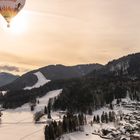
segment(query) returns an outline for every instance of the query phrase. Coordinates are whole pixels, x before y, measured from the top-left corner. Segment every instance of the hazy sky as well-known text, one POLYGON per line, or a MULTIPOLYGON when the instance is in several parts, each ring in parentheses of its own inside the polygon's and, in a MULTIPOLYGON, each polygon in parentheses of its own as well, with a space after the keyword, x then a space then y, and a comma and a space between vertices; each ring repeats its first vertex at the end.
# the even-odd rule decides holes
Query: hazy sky
MULTIPOLYGON (((21 33, 16 33, 12 31, 6 31, 0 22, 0 70, 3 71, 8 71, 19 74, 24 73, 25 71, 33 69, 51 64, 57 64, 59 63, 67 65, 73 65, 83 63, 100 63, 104 64, 113 59, 121 56, 140 51, 140 0, 26 0, 26 4, 24 8, 17 17, 23 19, 17 20, 17 29, 23 29, 21 33)), ((0 21, 1 22, 4 22, 1 16, 0 21)))

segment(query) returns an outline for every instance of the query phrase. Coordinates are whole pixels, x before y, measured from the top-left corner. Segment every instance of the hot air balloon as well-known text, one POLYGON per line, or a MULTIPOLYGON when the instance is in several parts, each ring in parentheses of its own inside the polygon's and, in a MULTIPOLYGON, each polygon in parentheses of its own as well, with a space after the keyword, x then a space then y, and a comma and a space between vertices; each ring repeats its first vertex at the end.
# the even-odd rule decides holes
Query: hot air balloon
POLYGON ((12 18, 16 16, 23 7, 24 7, 25 3, 26 0, 0 0, 0 14, 3 16, 7 23, 7 27, 10 27, 10 23, 12 18))

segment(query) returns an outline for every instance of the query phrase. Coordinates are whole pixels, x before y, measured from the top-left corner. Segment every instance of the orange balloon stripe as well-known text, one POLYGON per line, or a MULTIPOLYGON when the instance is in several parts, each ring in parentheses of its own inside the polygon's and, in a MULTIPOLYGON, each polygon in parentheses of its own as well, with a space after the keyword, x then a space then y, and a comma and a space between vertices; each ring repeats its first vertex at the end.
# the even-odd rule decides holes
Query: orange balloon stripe
POLYGON ((0 8, 0 12, 3 17, 4 17, 7 22, 11 22, 10 21, 13 17, 17 15, 18 11, 15 9, 13 9, 9 7, 2 7, 4 8, 0 8))
POLYGON ((9 24, 11 20, 11 19, 17 15, 19 11, 23 8, 26 0, 19 0, 21 1, 13 0, 0 0, 0 13, 5 19, 9 24), (10 1, 13 3, 8 3, 10 1))

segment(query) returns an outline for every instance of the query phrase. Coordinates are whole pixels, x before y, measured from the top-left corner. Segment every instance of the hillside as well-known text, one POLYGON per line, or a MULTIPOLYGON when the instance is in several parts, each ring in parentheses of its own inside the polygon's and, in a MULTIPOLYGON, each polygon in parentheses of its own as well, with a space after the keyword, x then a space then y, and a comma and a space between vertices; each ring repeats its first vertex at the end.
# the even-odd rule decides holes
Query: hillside
POLYGON ((109 71, 114 73, 115 75, 126 76, 134 80, 135 79, 139 79, 140 77, 140 53, 135 53, 137 54, 133 54, 126 56, 125 56, 116 60, 114 60, 108 63, 106 66, 109 71))
POLYGON ((77 82, 69 84, 67 87, 65 87, 62 93, 57 100, 54 105, 55 110, 56 109, 60 109, 64 110, 67 109, 75 112, 76 111, 81 111, 85 113, 92 110, 92 111, 102 107, 107 104, 111 103, 113 99, 118 99, 126 97, 128 91, 130 93, 131 99, 133 99, 140 100, 140 86, 139 88, 140 82, 140 53, 136 53, 138 54, 134 54, 126 56, 110 62, 101 69, 97 70, 99 71, 94 71, 83 78, 77 80, 77 82))
POLYGON ((8 73, 3 72, 1 73, 0 74, 0 87, 2 87, 3 86, 11 83, 19 77, 19 76, 8 73))
POLYGON ((22 89, 26 87, 30 87, 36 84, 37 80, 38 80, 36 75, 35 74, 36 72, 40 72, 44 75, 46 79, 51 80, 69 79, 74 78, 78 78, 86 75, 94 70, 97 70, 103 67, 102 65, 98 64, 89 64, 87 65, 82 65, 72 66, 56 65, 51 65, 32 71, 27 73, 23 75, 16 80, 12 83, 2 87, 1 90, 17 90, 22 89))

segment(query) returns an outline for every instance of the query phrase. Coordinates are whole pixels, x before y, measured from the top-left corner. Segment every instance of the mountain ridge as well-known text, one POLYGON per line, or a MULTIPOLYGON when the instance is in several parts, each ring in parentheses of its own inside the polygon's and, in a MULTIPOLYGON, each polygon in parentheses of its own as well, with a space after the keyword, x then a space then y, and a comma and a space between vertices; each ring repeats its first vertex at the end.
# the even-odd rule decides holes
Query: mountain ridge
POLYGON ((10 73, 2 72, 0 74, 0 87, 4 86, 5 85, 9 84, 15 80, 19 77, 18 75, 14 75, 10 73))
POLYGON ((84 76, 89 73, 96 69, 97 70, 104 66, 100 64, 90 64, 70 66, 66 66, 59 64, 57 65, 51 65, 40 68, 29 72, 24 74, 13 82, 13 83, 6 85, 2 87, 1 86, 1 90, 17 90, 25 88, 27 86, 32 86, 38 81, 37 77, 33 74, 39 71, 47 78, 45 79, 52 80, 58 80, 63 79, 78 78, 84 76))
POLYGON ((134 54, 130 54, 108 62, 106 65, 102 65, 97 63, 93 64, 84 64, 72 66, 66 66, 61 64, 53 65, 49 65, 44 67, 38 68, 40 69, 33 70, 24 74, 20 77, 19 77, 14 81, 11 83, 0 88, 2 90, 13 90, 18 89, 16 90, 22 89, 27 86, 33 86, 37 81, 38 80, 34 73, 39 71, 49 80, 55 80, 66 79, 77 78, 82 77, 87 75, 90 77, 94 72, 94 75, 106 75, 110 74, 118 76, 126 76, 130 78, 131 79, 135 79, 140 78, 140 53, 132 53, 134 54))

